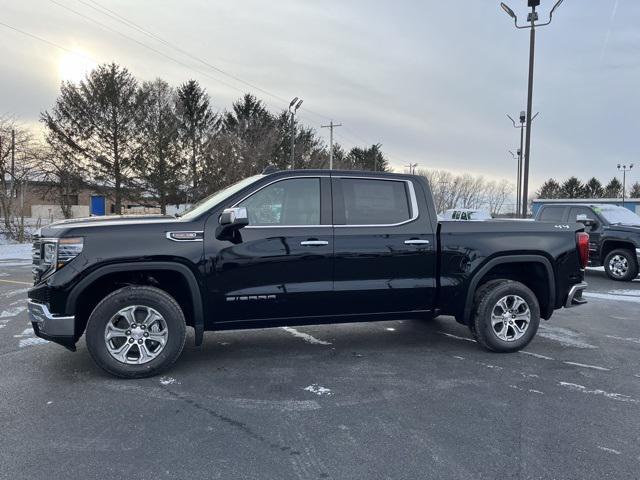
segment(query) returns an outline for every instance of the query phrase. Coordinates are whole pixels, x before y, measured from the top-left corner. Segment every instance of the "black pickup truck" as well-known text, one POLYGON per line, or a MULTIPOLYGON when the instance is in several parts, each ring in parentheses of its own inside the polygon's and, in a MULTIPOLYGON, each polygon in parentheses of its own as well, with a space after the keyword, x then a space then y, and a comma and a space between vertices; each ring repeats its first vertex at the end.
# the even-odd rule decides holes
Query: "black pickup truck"
POLYGON ((421 317, 427 319, 448 314, 469 327, 480 345, 494 352, 513 352, 525 347, 536 334, 540 318, 549 319, 555 309, 583 304, 584 268, 588 260, 588 237, 582 225, 556 225, 537 222, 438 222, 429 185, 421 176, 351 171, 306 170, 278 172, 247 178, 203 200, 179 218, 165 216, 92 218, 57 222, 43 229, 33 245, 34 287, 29 290, 29 311, 35 334, 71 349, 85 332, 88 349, 96 363, 111 374, 129 378, 153 375, 173 364, 184 347, 187 326, 194 328, 196 345, 202 342, 204 331, 421 317))
POLYGON ((574 203, 550 203, 542 205, 536 214, 535 220, 558 223, 579 221, 584 224, 589 235, 589 266, 596 267, 603 266, 608 277, 617 281, 632 281, 638 276, 640 263, 640 217, 625 207, 608 204, 574 203))

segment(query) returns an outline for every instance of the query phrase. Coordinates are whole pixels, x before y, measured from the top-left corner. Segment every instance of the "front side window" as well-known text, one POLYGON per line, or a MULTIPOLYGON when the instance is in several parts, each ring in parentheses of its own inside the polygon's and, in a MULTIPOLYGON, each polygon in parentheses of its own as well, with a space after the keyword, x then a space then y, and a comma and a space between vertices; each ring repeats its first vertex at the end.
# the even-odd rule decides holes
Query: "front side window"
POLYGON ((406 182, 400 181, 364 179, 356 179, 342 178, 341 183, 344 197, 345 219, 347 225, 384 225, 401 223, 411 219, 411 209, 406 182))
POLYGON ((280 226, 303 225, 320 225, 320 178, 296 178, 279 181, 263 188, 238 204, 238 206, 247 208, 250 226, 280 226))

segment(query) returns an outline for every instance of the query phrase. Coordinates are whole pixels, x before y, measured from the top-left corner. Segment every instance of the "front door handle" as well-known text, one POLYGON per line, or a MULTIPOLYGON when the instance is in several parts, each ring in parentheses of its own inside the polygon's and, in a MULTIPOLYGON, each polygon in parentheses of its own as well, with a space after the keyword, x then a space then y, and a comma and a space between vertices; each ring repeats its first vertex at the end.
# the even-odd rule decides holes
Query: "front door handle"
POLYGON ((324 246, 328 245, 329 241, 319 240, 309 240, 300 242, 301 247, 302 246, 324 246))
POLYGON ((430 243, 429 240, 421 239, 410 239, 404 241, 404 244, 409 245, 427 245, 430 243))

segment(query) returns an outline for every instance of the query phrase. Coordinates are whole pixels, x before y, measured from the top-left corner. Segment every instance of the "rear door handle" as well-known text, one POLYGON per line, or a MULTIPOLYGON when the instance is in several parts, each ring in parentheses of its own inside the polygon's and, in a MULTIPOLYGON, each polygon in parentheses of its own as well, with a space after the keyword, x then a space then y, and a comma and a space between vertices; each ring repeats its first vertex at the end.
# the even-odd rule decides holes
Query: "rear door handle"
POLYGON ((329 241, 319 240, 309 240, 300 242, 301 247, 302 246, 324 246, 328 245, 329 241))
POLYGON ((410 239, 404 241, 404 244, 409 245, 427 245, 430 243, 429 240, 419 239, 410 239))

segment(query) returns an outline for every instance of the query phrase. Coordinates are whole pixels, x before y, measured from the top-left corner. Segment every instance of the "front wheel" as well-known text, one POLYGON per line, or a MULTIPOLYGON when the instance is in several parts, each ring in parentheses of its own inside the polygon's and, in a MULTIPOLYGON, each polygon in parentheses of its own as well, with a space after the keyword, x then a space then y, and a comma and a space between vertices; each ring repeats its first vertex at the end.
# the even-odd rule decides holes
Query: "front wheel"
POLYGON ((141 378, 155 375, 166 369, 174 363, 182 352, 186 336, 186 327, 184 315, 178 303, 167 293, 157 288, 144 286, 130 286, 118 290, 105 297, 95 308, 89 318, 86 331, 86 341, 89 352, 96 364, 112 375, 124 378, 141 378))
POLYGON ((538 329, 540 318, 540 307, 536 296, 528 287, 519 282, 504 279, 489 282, 476 293, 471 321, 471 329, 476 339, 481 346, 488 350, 496 352, 513 352, 524 348, 534 337, 538 329))
POLYGON ((630 250, 622 249, 617 249, 610 252, 605 258, 604 265, 606 274, 610 279, 618 281, 632 281, 638 274, 638 266, 635 255, 630 250))

